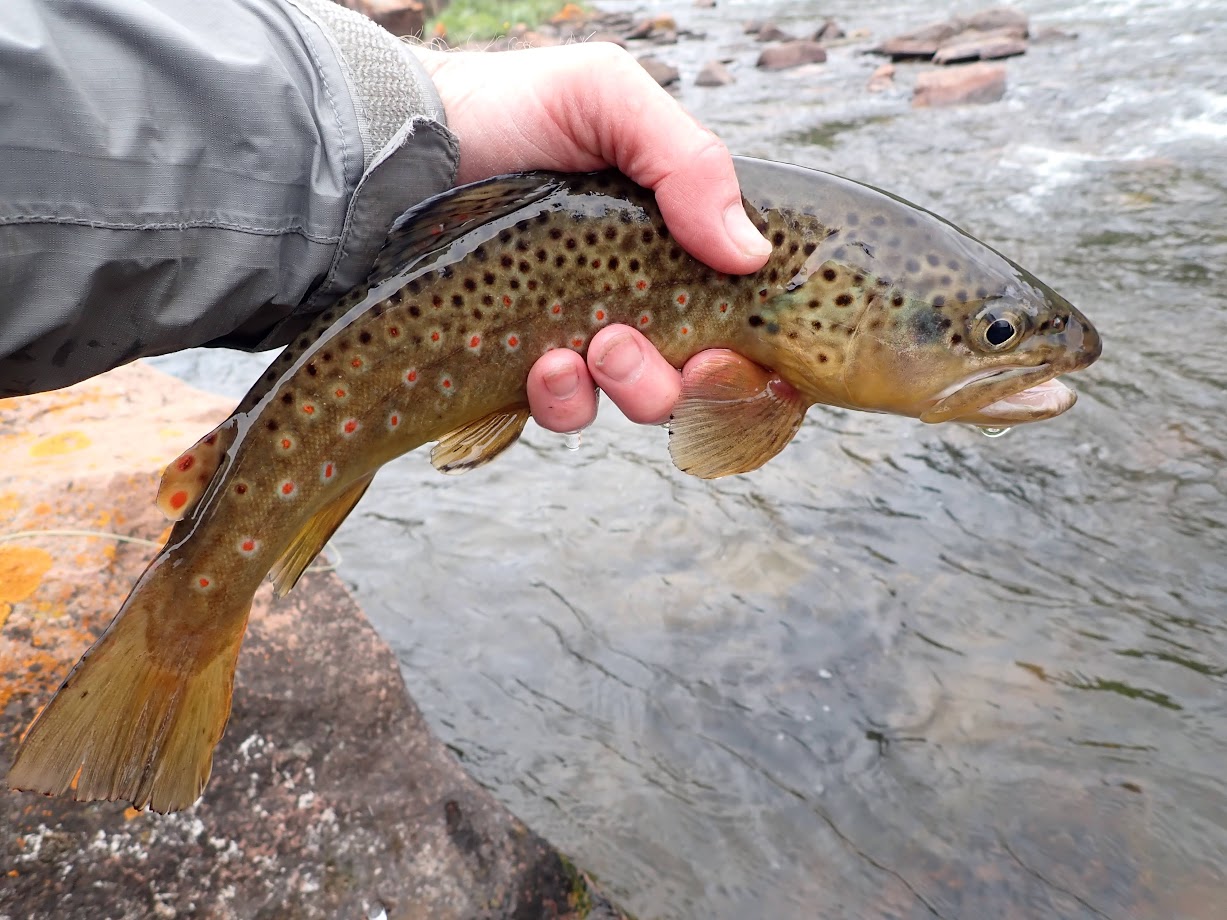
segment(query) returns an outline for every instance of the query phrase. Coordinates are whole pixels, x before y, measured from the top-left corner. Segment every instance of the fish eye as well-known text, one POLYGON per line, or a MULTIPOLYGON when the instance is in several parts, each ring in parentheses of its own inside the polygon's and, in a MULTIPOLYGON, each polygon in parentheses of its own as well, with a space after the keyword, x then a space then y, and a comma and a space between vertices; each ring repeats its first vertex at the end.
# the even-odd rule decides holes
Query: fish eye
POLYGON ((1020 324, 1014 316, 1008 314, 1000 315, 989 313, 981 317, 984 325, 984 340, 990 349, 1001 349, 1015 341, 1020 333, 1020 324))

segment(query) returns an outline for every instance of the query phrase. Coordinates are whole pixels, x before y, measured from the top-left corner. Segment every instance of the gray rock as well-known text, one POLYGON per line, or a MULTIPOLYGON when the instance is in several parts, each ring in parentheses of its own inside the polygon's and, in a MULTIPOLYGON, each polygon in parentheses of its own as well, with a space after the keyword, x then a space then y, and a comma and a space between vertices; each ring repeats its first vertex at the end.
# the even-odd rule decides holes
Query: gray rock
POLYGON ((1005 32, 980 32, 976 30, 968 30, 941 44, 933 56, 934 63, 947 64, 979 60, 999 59, 1024 54, 1027 49, 1027 40, 1005 32))
POLYGON ((736 80, 722 61, 714 60, 706 63, 700 71, 695 81, 696 85, 710 87, 727 85, 732 83, 736 80))
POLYGON ((911 104, 918 107, 995 102, 1003 97, 1006 86, 1006 75, 1004 65, 978 63, 922 72, 918 75, 911 104))
POLYGON ((640 64, 656 82, 662 86, 667 86, 678 81, 680 74, 677 68, 652 56, 645 56, 638 59, 640 64))
POLYGON ((818 29, 811 38, 817 42, 832 41, 844 38, 846 34, 845 30, 833 19, 828 19, 818 29))
POLYGON ((760 55, 756 63, 757 67, 767 70, 783 70, 807 64, 824 62, 827 58, 826 50, 814 41, 798 40, 767 48, 760 55))
POLYGON ((794 41, 796 37, 784 31, 773 23, 768 22, 759 29, 756 35, 756 41, 763 42, 794 41))
POLYGON ((931 58, 942 46, 955 40, 962 34, 970 31, 977 34, 988 33, 1020 39, 1025 39, 1028 33, 1028 19, 1023 12, 1007 7, 997 7, 978 12, 966 17, 957 17, 888 39, 874 49, 875 53, 885 54, 896 60, 931 58))

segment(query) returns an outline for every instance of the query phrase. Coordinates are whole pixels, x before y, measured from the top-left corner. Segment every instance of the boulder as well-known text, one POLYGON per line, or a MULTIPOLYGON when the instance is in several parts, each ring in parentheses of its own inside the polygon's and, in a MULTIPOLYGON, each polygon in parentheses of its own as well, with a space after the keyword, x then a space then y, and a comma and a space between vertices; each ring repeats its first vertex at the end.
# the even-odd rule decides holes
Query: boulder
POLYGON ((828 19, 818 29, 811 38, 816 42, 833 41, 846 37, 846 32, 834 19, 828 19))
POLYGON ((974 29, 962 32, 940 45, 933 56, 933 62, 939 64, 959 63, 968 61, 997 59, 1024 54, 1027 49, 1027 41, 1006 30, 983 32, 974 29))
POLYGON ((638 21, 624 36, 628 40, 646 39, 650 37, 658 38, 662 35, 673 35, 676 41, 677 27, 674 17, 667 15, 662 15, 638 21))
POLYGON ((767 70, 780 70, 792 68, 805 64, 823 62, 828 58, 825 49, 815 41, 797 40, 764 49, 756 63, 757 67, 767 70))
POLYGON ((911 104, 918 107, 995 102, 1003 97, 1006 86, 1005 66, 993 64, 978 63, 922 72, 918 75, 911 104))
POLYGON ((761 27, 756 34, 756 40, 760 42, 771 42, 792 41, 796 40, 796 36, 790 34, 781 29, 773 23, 768 22, 761 27))
POLYGON ((710 87, 727 85, 735 82, 735 78, 724 63, 718 60, 711 60, 704 65, 697 76, 695 82, 699 86, 710 87))
POLYGON ((427 13, 422 2, 418 0, 355 0, 346 4, 364 14, 395 35, 422 37, 427 13))
MULTIPOLYGON (((0 790, 0 916, 33 920, 202 917, 389 918, 448 920, 619 916, 569 861, 515 818, 469 777, 429 729, 406 693, 395 656, 369 625, 335 574, 311 570, 287 598, 274 601, 267 583, 257 595, 239 662, 232 715, 203 798, 184 812, 163 816, 114 805, 0 790)), ((60 392, 0 402, 0 536, 23 535, 0 543, 0 764, 6 770, 21 733, 114 612, 155 550, 132 543, 49 531, 99 531, 157 540, 168 528, 151 504, 161 467, 228 413, 230 405, 138 363, 60 392)))
POLYGON ((680 73, 677 68, 653 56, 638 57, 638 62, 659 85, 666 86, 677 82, 680 77, 680 73))
POLYGON ((896 60, 932 58, 943 46, 982 40, 986 33, 998 37, 1009 37, 1021 41, 1027 37, 1029 26, 1026 14, 1009 7, 996 7, 964 17, 957 17, 888 39, 872 50, 876 53, 887 55, 896 60))

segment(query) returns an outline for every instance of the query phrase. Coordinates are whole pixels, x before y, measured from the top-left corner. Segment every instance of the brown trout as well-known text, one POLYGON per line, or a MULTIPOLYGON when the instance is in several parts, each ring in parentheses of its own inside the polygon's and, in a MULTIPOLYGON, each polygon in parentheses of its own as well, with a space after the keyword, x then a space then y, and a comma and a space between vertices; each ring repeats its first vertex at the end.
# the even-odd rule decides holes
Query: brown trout
POLYGON ((768 263, 753 276, 725 276, 694 260, 673 241, 650 194, 614 171, 585 175, 530 174, 502 177, 452 190, 409 211, 392 231, 366 284, 337 301, 282 353, 228 420, 168 468, 160 502, 178 523, 105 632, 81 659, 23 739, 7 779, 13 787, 88 800, 122 800, 163 812, 189 807, 202 793, 230 711, 233 674, 253 594, 270 570, 279 595, 289 590, 363 494, 381 464, 432 440, 434 466, 453 473, 487 462, 516 440, 529 417, 524 386, 531 364, 550 348, 585 349, 593 333, 611 322, 636 326, 677 366, 700 350, 723 346, 754 360, 761 369, 720 361, 687 382, 670 424, 670 453, 680 469, 707 478, 755 469, 785 447, 814 403, 1001 427, 1057 415, 1072 406, 1075 394, 1054 378, 1089 365, 1100 353, 1100 339, 1086 319, 1063 298, 1004 257, 940 218, 884 193, 826 173, 764 161, 736 160, 747 213, 774 246, 768 263))

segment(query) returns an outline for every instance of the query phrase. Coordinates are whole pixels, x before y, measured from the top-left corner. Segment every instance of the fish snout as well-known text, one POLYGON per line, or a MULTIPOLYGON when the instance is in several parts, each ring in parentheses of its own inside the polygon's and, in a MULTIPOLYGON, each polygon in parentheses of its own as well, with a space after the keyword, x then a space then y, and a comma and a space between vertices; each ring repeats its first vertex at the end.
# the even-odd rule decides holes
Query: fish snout
POLYGON ((1071 307, 1066 315, 1055 318, 1052 322, 1051 338, 1053 343, 1062 355, 1062 361, 1056 362, 1060 367, 1060 372, 1065 373, 1083 369, 1095 362, 1100 357, 1102 350, 1102 341, 1098 332, 1086 317, 1071 307))

